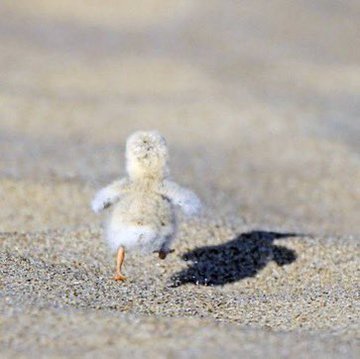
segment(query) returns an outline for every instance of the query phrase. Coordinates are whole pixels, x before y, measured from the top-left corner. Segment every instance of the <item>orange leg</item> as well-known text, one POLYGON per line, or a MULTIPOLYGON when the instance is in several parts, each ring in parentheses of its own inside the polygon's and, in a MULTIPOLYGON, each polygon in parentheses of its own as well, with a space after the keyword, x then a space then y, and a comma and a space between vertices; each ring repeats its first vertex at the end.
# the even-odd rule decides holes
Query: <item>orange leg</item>
POLYGON ((121 268, 124 261, 125 255, 125 251, 124 247, 120 246, 117 253, 116 269, 116 273, 113 279, 117 281, 123 281, 127 279, 121 272, 121 268))

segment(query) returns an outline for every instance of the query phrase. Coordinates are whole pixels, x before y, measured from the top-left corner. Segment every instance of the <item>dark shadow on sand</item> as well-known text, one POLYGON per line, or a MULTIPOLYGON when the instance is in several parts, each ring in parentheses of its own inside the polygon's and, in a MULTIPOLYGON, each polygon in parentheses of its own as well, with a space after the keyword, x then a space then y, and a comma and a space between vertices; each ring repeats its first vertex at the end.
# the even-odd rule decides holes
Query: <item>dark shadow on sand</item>
POLYGON ((253 277, 271 261, 275 261, 280 266, 286 265, 295 261, 297 256, 294 250, 273 243, 275 239, 282 239, 293 237, 303 236, 304 235, 293 233, 282 233, 262 231, 251 231, 253 232, 243 233, 232 240, 223 244, 200 247, 186 253, 182 257, 183 260, 191 262, 188 267, 177 273, 171 278, 172 286, 177 287, 189 283, 200 285, 223 285, 229 283, 235 282, 248 277, 253 277))

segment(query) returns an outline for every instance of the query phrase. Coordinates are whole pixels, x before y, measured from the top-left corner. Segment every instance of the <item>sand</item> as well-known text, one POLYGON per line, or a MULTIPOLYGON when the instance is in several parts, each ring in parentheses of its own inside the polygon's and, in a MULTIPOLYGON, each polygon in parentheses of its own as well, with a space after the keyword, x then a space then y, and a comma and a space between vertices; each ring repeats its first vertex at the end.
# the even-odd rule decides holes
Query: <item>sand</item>
POLYGON ((360 199, 360 81, 359 30, 360 6, 355 2, 277 2, 155 1, 141 2, 141 11, 129 1, 103 3, 31 1, 3 1, 0 6, 0 61, 1 69, 0 144, 1 318, 0 353, 2 357, 87 357, 242 358, 354 358, 359 356, 360 277, 359 273, 360 199), (189 220, 181 216, 175 252, 162 262, 155 256, 128 255, 124 271, 129 278, 124 284, 112 281, 114 261, 101 237, 101 219, 90 212, 89 202, 97 189, 124 174, 124 143, 133 130, 155 128, 162 132, 170 144, 172 173, 176 181, 197 191, 206 208, 200 217, 189 220))

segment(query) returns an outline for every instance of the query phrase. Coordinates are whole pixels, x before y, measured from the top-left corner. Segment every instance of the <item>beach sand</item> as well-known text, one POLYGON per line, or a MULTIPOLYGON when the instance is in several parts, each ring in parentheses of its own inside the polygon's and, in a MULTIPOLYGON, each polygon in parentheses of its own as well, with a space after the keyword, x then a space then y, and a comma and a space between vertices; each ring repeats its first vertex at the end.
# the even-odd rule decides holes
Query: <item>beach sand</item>
POLYGON ((2 357, 102 357, 115 356, 183 358, 207 357, 292 358, 354 358, 359 356, 360 277, 359 273, 360 199, 360 62, 358 25, 360 14, 358 2, 290 2, 145 1, 136 9, 131 1, 53 2, 4 0, 0 6, 0 102, 0 166, 1 318, 0 351, 2 357), (201 216, 189 220, 181 216, 175 251, 163 262, 155 256, 127 255, 124 270, 129 279, 122 284, 112 280, 114 261, 101 236, 101 219, 91 212, 89 203, 96 190, 124 174, 124 147, 127 136, 138 129, 158 129, 167 139, 170 147, 172 175, 176 181, 197 191, 205 206, 201 216))

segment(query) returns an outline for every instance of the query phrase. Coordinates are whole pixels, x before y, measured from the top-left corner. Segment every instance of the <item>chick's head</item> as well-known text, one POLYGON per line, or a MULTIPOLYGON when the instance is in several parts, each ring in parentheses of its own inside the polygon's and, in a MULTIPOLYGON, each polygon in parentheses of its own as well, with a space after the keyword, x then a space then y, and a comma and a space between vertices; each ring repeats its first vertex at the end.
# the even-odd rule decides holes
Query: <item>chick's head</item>
POLYGON ((169 171, 168 164, 169 156, 166 141, 157 131, 139 131, 131 135, 128 139, 126 145, 127 171, 131 179, 152 178, 161 180, 168 176, 169 171))

